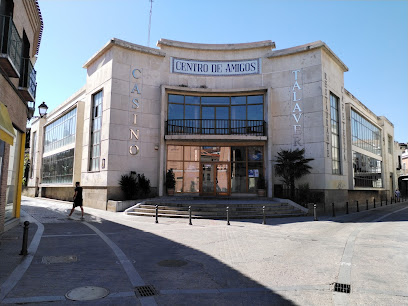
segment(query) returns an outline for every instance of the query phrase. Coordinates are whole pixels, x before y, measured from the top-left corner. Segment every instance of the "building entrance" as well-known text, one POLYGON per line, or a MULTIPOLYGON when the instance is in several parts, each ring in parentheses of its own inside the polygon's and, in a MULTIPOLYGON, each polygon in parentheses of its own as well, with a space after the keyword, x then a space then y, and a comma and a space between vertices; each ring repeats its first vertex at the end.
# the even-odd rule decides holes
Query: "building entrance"
POLYGON ((224 196, 241 193, 244 194, 256 192, 257 179, 264 174, 263 146, 259 145, 234 145, 230 146, 214 145, 201 146, 193 145, 175 145, 171 144, 167 146, 167 170, 172 169, 175 175, 176 182, 175 193, 191 193, 210 196, 224 196))
POLYGON ((200 172, 200 184, 200 195, 230 195, 230 175, 229 171, 230 167, 229 163, 201 163, 200 172))

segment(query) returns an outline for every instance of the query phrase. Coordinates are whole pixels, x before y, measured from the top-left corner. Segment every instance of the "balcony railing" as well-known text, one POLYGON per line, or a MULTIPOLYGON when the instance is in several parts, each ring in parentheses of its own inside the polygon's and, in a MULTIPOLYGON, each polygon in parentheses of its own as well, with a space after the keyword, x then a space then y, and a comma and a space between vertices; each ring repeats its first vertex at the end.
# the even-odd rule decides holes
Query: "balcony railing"
POLYGON ((19 35, 14 23, 12 17, 8 16, 0 15, 0 54, 1 64, 10 77, 19 77, 19 74, 21 62, 22 44, 22 40, 19 35))
POLYGON ((22 67, 20 80, 19 85, 19 89, 22 94, 27 101, 33 101, 35 100, 37 83, 36 82, 36 72, 29 58, 23 58, 22 61, 22 67))
POLYGON ((260 120, 237 120, 219 119, 215 120, 211 119, 175 119, 166 121, 166 135, 244 135, 263 136, 265 135, 266 125, 264 121, 260 120))

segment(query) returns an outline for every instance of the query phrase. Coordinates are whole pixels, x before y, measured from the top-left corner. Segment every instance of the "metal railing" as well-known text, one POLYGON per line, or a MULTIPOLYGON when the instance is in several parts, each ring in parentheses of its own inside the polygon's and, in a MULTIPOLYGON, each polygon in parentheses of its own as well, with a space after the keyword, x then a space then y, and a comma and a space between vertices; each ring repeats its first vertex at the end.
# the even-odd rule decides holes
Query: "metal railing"
POLYGON ((8 16, 0 15, 0 50, 1 54, 7 54, 10 58, 18 72, 20 71, 22 50, 22 40, 19 35, 14 23, 12 17, 8 16))
POLYGON ((24 88, 27 88, 32 97, 35 98, 36 92, 37 83, 36 82, 36 70, 34 69, 30 59, 28 58, 22 58, 22 74, 20 77, 20 83, 19 85, 24 88))
POLYGON ((266 125, 264 120, 240 120, 218 119, 175 119, 166 121, 166 135, 246 135, 265 136, 266 125))

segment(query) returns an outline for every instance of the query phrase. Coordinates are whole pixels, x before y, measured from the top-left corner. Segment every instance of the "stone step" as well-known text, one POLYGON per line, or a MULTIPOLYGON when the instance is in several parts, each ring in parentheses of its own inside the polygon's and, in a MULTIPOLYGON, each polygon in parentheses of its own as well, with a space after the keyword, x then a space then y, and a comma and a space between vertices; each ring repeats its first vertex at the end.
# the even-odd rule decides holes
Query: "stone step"
POLYGON ((279 207, 284 206, 291 206, 287 203, 268 202, 262 203, 239 203, 233 202, 229 203, 228 201, 223 201, 223 203, 219 203, 191 202, 164 202, 146 201, 143 205, 153 206, 157 205, 165 207, 188 207, 190 206, 195 207, 200 206, 204 207, 213 208, 226 208, 227 206, 232 207, 250 207, 275 206, 279 207))
MULTIPOLYGON (((304 216, 304 214, 300 212, 294 212, 290 213, 283 213, 269 214, 265 214, 265 218, 272 218, 291 217, 304 216)), ((263 214, 257 214, 255 215, 252 214, 248 215, 240 215, 230 216, 230 220, 237 219, 259 219, 263 218, 263 214)), ((226 215, 196 215, 192 214, 192 219, 206 219, 204 218, 213 219, 226 219, 226 215)), ((189 218, 189 214, 166 214, 158 213, 158 217, 175 218, 189 218)), ((147 216, 155 217, 155 212, 142 212, 132 211, 127 213, 128 215, 147 216)))
MULTIPOLYGON (((172 205, 160 203, 158 206, 159 209, 164 210, 168 209, 171 210, 177 209, 178 210, 184 210, 182 209, 188 210, 189 206, 191 206, 193 210, 199 210, 197 211, 206 210, 208 211, 225 210, 228 206, 230 211, 234 210, 237 211, 247 211, 251 210, 258 209, 262 210, 263 206, 265 206, 265 210, 275 209, 290 208, 294 208, 286 203, 276 203, 268 205, 247 205, 243 206, 239 205, 218 205, 220 206, 210 205, 172 205)), ((142 204, 138 206, 141 208, 155 208, 156 205, 150 204, 142 204)))
MULTIPOLYGON (((208 209, 204 207, 198 208, 192 208, 192 213, 203 214, 226 214, 226 209, 208 209)), ((258 208, 236 209, 229 209, 229 214, 245 214, 262 213, 262 208, 258 208)), ((158 211, 163 214, 169 214, 173 213, 188 214, 188 209, 177 209, 169 207, 158 207, 158 211)), ((288 212, 290 213, 297 210, 292 207, 282 207, 280 208, 273 207, 265 209, 265 213, 273 213, 288 212)), ((141 206, 133 209, 133 211, 144 212, 148 212, 155 211, 155 207, 150 206, 141 206)))
POLYGON ((297 216, 301 216, 305 213, 287 203, 270 203, 263 205, 258 203, 246 204, 236 204, 222 202, 224 204, 214 203, 205 203, 204 205, 201 203, 189 203, 177 204, 166 202, 167 203, 148 201, 153 204, 143 204, 138 206, 127 212, 129 215, 152 216, 154 217, 156 212, 156 202, 158 205, 158 217, 170 217, 188 218, 189 214, 188 207, 191 206, 192 219, 193 218, 226 219, 226 207, 229 207, 229 215, 231 219, 252 218, 263 218, 263 206, 265 206, 265 216, 268 218, 274 217, 297 216))

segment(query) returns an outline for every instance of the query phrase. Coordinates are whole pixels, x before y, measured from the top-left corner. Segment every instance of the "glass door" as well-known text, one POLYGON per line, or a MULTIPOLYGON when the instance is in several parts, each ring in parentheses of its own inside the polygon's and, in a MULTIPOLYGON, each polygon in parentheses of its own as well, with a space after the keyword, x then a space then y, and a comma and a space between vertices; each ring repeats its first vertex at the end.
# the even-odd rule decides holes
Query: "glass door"
POLYGON ((217 164, 216 167, 216 194, 219 195, 229 195, 230 193, 229 188, 230 184, 229 165, 228 163, 224 163, 222 164, 217 164))
POLYGON ((200 184, 201 186, 200 193, 203 195, 213 195, 211 196, 220 195, 230 195, 230 184, 229 163, 201 163, 201 180, 200 184))
POLYGON ((214 168, 215 164, 209 163, 202 163, 201 170, 201 194, 206 195, 214 195, 215 193, 214 168))

